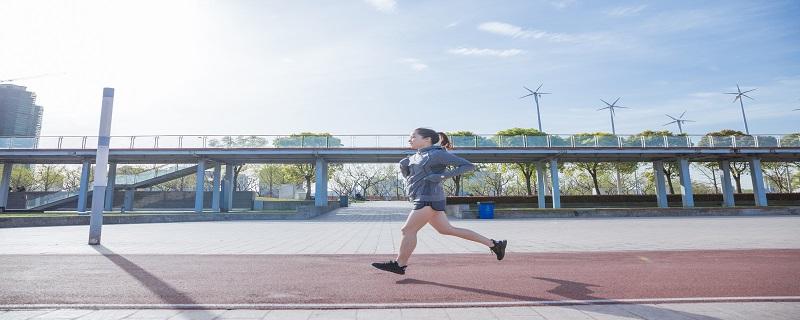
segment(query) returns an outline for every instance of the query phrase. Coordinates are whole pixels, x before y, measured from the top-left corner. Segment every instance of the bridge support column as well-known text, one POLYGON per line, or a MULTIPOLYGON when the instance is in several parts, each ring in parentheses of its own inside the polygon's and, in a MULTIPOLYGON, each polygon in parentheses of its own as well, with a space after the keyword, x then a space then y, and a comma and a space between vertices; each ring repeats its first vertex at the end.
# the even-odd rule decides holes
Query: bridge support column
POLYGON ((88 160, 83 160, 82 165, 78 199, 77 210, 79 214, 85 214, 87 210, 87 199, 89 182, 89 178, 91 166, 91 162, 88 160))
POLYGON ((124 195, 124 201, 122 211, 132 211, 133 209, 134 196, 135 194, 135 189, 126 189, 124 195))
POLYGON ((115 163, 110 163, 109 165, 107 189, 105 191, 104 211, 111 211, 113 208, 114 199, 115 185, 116 172, 117 164, 115 163))
POLYGON ((767 206, 766 190, 765 190, 762 167, 761 166, 761 162, 759 158, 752 158, 749 162, 750 166, 754 197, 756 206, 767 206))
POLYGON ((546 179, 545 174, 545 163, 540 161, 541 162, 536 162, 537 187, 538 208, 545 208, 546 187, 545 183, 546 179))
POLYGON ((195 198, 195 202, 194 213, 203 213, 203 203, 205 176, 205 165, 207 161, 203 160, 198 161, 196 176, 196 181, 195 192, 196 190, 195 198))
POLYGON ((665 183, 664 165, 663 161, 654 161, 653 166, 655 178, 655 186, 657 199, 657 203, 659 208, 668 208, 668 200, 665 183))
POLYGON ((731 181, 730 162, 729 160, 722 160, 719 164, 723 174, 721 181, 723 193, 723 207, 735 207, 735 202, 733 188, 731 181))
POLYGON ((316 171, 315 196, 315 206, 320 207, 327 207, 328 203, 327 191, 328 173, 328 162, 321 158, 317 158, 315 167, 316 171))
POLYGON ((680 176, 680 180, 682 192, 682 201, 683 207, 694 207, 693 192, 691 181, 689 163, 688 159, 684 158, 679 158, 680 176))
POLYGON ((220 212, 220 192, 221 182, 220 184, 221 176, 221 164, 217 162, 214 165, 213 175, 212 206, 212 212, 220 212))
POLYGON ((2 176, 0 176, 0 212, 4 212, 8 202, 8 195, 10 183, 11 173, 12 173, 13 163, 5 162, 3 166, 2 176))
POLYGON ((233 200, 234 174, 234 165, 226 162, 225 169, 225 173, 224 184, 222 189, 223 193, 222 210, 224 212, 228 212, 232 209, 233 205, 233 200))
POLYGON ((559 174, 558 167, 558 163, 556 159, 551 159, 550 162, 551 186, 552 186, 552 208, 561 208, 560 199, 559 174))

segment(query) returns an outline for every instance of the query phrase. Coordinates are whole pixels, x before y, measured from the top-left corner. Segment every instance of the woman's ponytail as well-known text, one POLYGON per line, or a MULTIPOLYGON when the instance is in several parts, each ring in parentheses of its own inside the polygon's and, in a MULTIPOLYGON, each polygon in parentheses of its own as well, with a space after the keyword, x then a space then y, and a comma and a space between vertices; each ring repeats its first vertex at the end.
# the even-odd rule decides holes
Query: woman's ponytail
POLYGON ((440 145, 446 149, 449 150, 453 149, 452 143, 451 142, 448 136, 443 132, 438 132, 438 134, 440 138, 440 145))

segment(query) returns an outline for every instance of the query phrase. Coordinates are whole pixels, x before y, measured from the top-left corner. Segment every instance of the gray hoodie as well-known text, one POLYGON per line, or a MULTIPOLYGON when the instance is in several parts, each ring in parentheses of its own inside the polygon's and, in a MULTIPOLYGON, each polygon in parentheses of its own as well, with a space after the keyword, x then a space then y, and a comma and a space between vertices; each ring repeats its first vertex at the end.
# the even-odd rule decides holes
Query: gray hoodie
POLYGON ((444 178, 456 176, 475 169, 474 165, 468 161, 452 154, 447 151, 442 147, 437 145, 419 149, 417 153, 401 160, 399 164, 401 172, 406 179, 406 190, 410 201, 444 201, 446 198, 442 185, 444 178), (446 170, 446 166, 457 166, 451 170, 446 170))

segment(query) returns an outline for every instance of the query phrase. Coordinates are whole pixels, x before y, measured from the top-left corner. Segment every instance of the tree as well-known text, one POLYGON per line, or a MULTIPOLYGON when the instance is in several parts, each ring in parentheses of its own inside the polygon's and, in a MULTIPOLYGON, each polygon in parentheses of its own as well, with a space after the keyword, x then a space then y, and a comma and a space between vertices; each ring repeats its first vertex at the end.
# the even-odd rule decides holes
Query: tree
POLYGON ((800 133, 794 133, 782 137, 781 141, 781 145, 784 147, 800 147, 800 133))
POLYGON ((329 133, 323 133, 301 132, 302 133, 292 134, 287 137, 274 138, 273 144, 275 147, 284 148, 320 148, 339 147, 343 146, 341 139, 333 136, 329 133))
MULTIPOLYGON (((637 168, 637 164, 628 162, 620 163, 594 162, 580 162, 572 164, 576 168, 583 170, 590 175, 592 182, 595 194, 602 194, 600 189, 599 176, 600 172, 609 172, 619 170, 620 174, 632 173, 637 168)), ((594 145, 595 137, 599 139, 606 137, 614 137, 611 133, 596 132, 594 133, 581 133, 574 135, 575 143, 577 145, 594 145)), ((622 184, 622 181, 617 182, 622 184)))
MULTIPOLYGON (((634 141, 642 141, 639 139, 644 139, 646 145, 663 145, 663 137, 684 137, 688 135, 684 133, 676 134, 668 130, 646 130, 636 135, 625 138, 624 144, 628 144, 626 142, 631 141, 631 144, 635 145, 634 141)), ((679 172, 678 163, 670 161, 665 161, 663 164, 664 170, 663 170, 668 186, 670 194, 675 194, 675 191, 673 179, 677 176, 677 172, 679 172)), ((655 186, 654 176, 650 176, 653 182, 655 186)))
POLYGON ((59 189, 63 186, 64 178, 64 167, 56 165, 47 164, 45 165, 37 165, 34 175, 35 185, 39 189, 43 191, 49 191, 55 187, 59 189))
MULTIPOLYGON (((338 147, 342 146, 340 139, 334 137, 329 133, 320 133, 302 132, 297 134, 293 134, 287 137, 280 137, 273 140, 273 146, 280 148, 305 147, 338 147)), ((295 164, 289 165, 286 171, 286 176, 287 180, 296 183, 304 183, 306 188, 306 199, 311 200, 311 181, 315 178, 316 162, 311 163, 295 164)), ((337 167, 329 165, 328 175, 330 177, 337 167)))
MULTIPOLYGON (((709 139, 717 139, 714 137, 736 137, 738 146, 740 145, 739 141, 739 137, 749 136, 743 132, 736 130, 727 129, 708 133, 705 139, 702 139, 698 144, 698 146, 710 146, 709 139)), ((741 180, 742 175, 749 170, 749 164, 746 162, 730 162, 730 167, 731 175, 735 182, 737 193, 742 193, 741 180)), ((717 165, 707 163, 706 165, 712 167, 717 165)))
POLYGON ((790 183, 792 175, 789 163, 777 162, 765 162, 761 164, 764 171, 764 175, 769 182, 776 187, 777 187, 779 192, 791 192, 796 185, 790 183))
MULTIPOLYGON (((533 195, 533 191, 532 187, 531 178, 536 170, 536 166, 535 163, 523 163, 520 162, 511 164, 521 175, 524 180, 527 195, 533 195)), ((497 132, 497 135, 502 136, 522 137, 535 136, 546 136, 546 134, 534 128, 512 128, 503 130, 497 132)))
POLYGON ((259 177, 262 183, 266 183, 267 188, 267 196, 271 197, 275 197, 275 193, 274 188, 279 185, 287 183, 287 171, 289 170, 287 165, 279 164, 266 164, 261 167, 258 172, 259 177))
POLYGON ((208 145, 211 147, 238 148, 252 148, 267 147, 267 139, 262 137, 256 136, 226 136, 221 138, 214 138, 208 141, 208 145))
POLYGON ((82 168, 65 168, 64 173, 63 189, 68 190, 77 190, 80 186, 81 172, 82 168))
POLYGON ((31 190, 35 183, 34 175, 30 168, 25 166, 19 165, 15 165, 12 169, 12 173, 10 183, 12 190, 31 190))

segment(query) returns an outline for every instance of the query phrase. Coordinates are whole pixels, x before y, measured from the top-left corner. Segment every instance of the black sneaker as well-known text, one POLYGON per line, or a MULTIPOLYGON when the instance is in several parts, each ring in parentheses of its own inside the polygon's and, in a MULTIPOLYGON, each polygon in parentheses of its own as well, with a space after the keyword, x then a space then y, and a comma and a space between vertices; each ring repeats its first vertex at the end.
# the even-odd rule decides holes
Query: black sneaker
POLYGON ((497 258, 497 260, 501 260, 504 258, 506 246, 507 244, 507 240, 496 241, 492 239, 494 246, 490 248, 491 251, 496 254, 497 258))
POLYGON ((378 269, 399 274, 405 274, 405 270, 406 266, 399 266, 398 262, 393 260, 391 260, 387 262, 376 263, 372 263, 372 266, 378 269))

